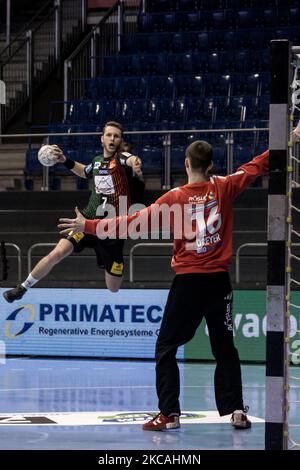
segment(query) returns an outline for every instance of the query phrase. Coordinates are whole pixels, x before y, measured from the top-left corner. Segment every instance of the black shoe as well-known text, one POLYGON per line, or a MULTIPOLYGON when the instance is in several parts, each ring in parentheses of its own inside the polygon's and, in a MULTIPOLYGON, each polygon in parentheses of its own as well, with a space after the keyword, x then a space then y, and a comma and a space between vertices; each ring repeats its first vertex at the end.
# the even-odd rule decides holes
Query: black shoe
POLYGON ((10 303, 11 303, 22 298, 23 296, 27 291, 28 290, 21 285, 17 285, 16 287, 10 290, 4 292, 3 295, 6 301, 10 303))

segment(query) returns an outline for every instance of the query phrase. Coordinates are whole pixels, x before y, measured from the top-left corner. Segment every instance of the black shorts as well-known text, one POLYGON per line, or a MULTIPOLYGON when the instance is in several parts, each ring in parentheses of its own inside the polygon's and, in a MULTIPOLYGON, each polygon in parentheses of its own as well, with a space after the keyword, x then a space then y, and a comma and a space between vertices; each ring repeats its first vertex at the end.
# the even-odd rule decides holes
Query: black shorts
POLYGON ((98 267, 105 269, 109 274, 119 277, 123 276, 124 267, 123 250, 124 244, 124 240, 114 239, 107 239, 101 240, 96 236, 80 232, 72 236, 66 238, 73 244, 75 253, 80 253, 85 247, 93 248, 96 254, 98 267))

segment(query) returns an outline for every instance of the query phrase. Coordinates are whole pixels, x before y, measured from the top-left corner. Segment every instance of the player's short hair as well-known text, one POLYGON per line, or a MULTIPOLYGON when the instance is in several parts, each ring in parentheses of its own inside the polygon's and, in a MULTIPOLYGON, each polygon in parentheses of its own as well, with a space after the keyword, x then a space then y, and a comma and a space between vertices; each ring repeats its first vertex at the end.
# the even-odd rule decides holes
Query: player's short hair
POLYGON ((109 126, 117 128, 121 131, 121 135, 123 136, 123 131, 124 133, 123 126, 119 123, 114 121, 110 121, 106 123, 103 128, 103 134, 104 134, 107 127, 109 126))
POLYGON ((196 171, 200 171, 205 172, 210 164, 211 164, 213 155, 213 151, 212 147, 209 143, 205 141, 198 140, 193 142, 187 147, 185 155, 189 160, 192 169, 196 171))

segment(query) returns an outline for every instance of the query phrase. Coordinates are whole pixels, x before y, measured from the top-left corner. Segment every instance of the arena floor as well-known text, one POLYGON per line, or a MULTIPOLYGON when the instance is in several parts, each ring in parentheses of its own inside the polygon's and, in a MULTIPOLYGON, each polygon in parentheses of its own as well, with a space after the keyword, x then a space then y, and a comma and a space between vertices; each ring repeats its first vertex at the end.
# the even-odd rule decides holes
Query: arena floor
MULTIPOLYGON (((8 359, 5 364, 0 364, 0 450, 7 450, 46 450, 50 449, 61 450, 134 450, 243 450, 264 449, 264 367, 256 365, 243 365, 243 375, 245 404, 249 405, 253 424, 251 429, 238 431, 233 429, 229 423, 230 416, 219 418, 215 407, 213 385, 214 364, 180 364, 181 378, 181 402, 183 413, 181 429, 164 432, 149 432, 141 430, 143 421, 148 418, 148 413, 157 411, 154 364, 150 362, 116 361, 32 359, 8 359)), ((291 405, 290 420, 292 424, 300 423, 300 403, 291 405)), ((291 399, 299 399, 299 384, 291 388, 291 399)), ((300 428, 291 428, 291 435, 296 441, 300 442, 300 428)))

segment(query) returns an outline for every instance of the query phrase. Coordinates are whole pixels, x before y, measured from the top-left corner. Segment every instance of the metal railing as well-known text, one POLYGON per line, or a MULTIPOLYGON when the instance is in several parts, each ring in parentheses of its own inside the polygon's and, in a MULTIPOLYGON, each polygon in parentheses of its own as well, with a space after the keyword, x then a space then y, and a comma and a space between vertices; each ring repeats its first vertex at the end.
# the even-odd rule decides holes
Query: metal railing
POLYGON ((35 248, 40 247, 44 247, 48 246, 49 247, 53 247, 57 245, 57 243, 37 243, 30 246, 30 247, 27 254, 28 262, 28 276, 31 272, 32 268, 32 260, 31 258, 32 252, 35 248))
MULTIPOLYGON (((234 164, 233 154, 234 148, 234 133, 251 132, 256 136, 261 132, 270 130, 267 128, 250 128, 242 129, 238 128, 230 129, 224 128, 226 129, 208 129, 162 130, 140 131, 126 131, 126 136, 135 135, 153 135, 164 136, 162 143, 164 151, 164 172, 159 174, 162 176, 162 188, 168 190, 171 186, 172 151, 172 136, 176 135, 185 134, 190 138, 196 139, 200 137, 204 134, 212 134, 212 138, 216 134, 222 135, 223 143, 226 148, 226 160, 225 165, 227 174, 232 173, 234 164)), ((0 139, 21 138, 46 138, 50 136, 55 137, 69 137, 67 138, 82 136, 95 136, 99 137, 99 132, 51 132, 21 134, 0 134, 0 139)), ((47 175, 49 172, 49 167, 43 167, 44 177, 44 181, 43 190, 47 191, 49 189, 48 184, 48 179, 47 175)), ((70 130, 74 130, 76 126, 70 123, 70 130)), ((184 173, 184 166, 182 162, 182 170, 184 173)), ((68 148, 70 144, 68 140, 68 148)), ((39 148, 41 144, 37 144, 39 148)))
POLYGON ((22 261, 21 250, 19 246, 15 244, 11 243, 5 243, 6 248, 7 247, 11 247, 13 248, 17 251, 18 267, 18 281, 21 282, 22 278, 22 261))
MULTIPOLYGON (((121 46, 121 35, 136 31, 137 25, 138 6, 134 9, 135 4, 130 5, 122 0, 117 0, 114 4, 94 27, 72 54, 64 61, 64 101, 80 99, 83 97, 85 89, 85 79, 103 75, 103 60, 104 56, 119 53, 121 46), (126 17, 127 11, 130 11, 130 21, 126 22, 126 17)), ((66 107, 64 113, 66 118, 66 107)))
POLYGON ((130 251, 129 256, 129 263, 130 275, 129 279, 132 284, 134 281, 134 273, 133 254, 136 249, 143 247, 150 247, 148 248, 155 247, 164 247, 168 246, 169 247, 173 247, 173 243, 164 243, 160 242, 162 243, 139 243, 133 246, 130 251))
POLYGON ((60 62, 63 56, 69 53, 71 46, 81 35, 85 27, 86 16, 82 13, 84 9, 82 5, 86 5, 86 0, 54 0, 46 5, 47 9, 43 9, 42 13, 47 12, 47 17, 42 15, 34 17, 35 21, 29 23, 26 28, 2 53, 0 57, 0 78, 6 85, 6 93, 7 97, 6 106, 0 107, 0 132, 8 123, 23 105, 28 102, 28 122, 32 122, 32 106, 33 92, 53 71, 60 62))

